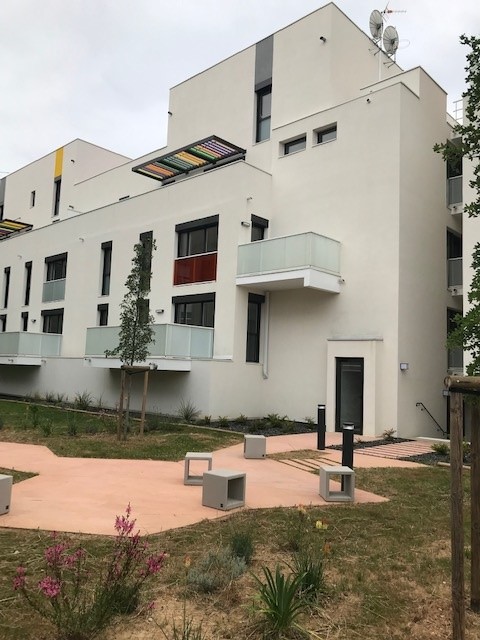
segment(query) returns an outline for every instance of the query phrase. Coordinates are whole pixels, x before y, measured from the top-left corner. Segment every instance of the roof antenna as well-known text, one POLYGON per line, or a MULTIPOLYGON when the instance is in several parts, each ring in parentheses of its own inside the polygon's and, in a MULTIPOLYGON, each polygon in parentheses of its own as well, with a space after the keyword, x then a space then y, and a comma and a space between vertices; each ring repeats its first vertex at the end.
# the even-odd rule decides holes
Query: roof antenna
MULTIPOLYGON (((383 11, 374 10, 370 15, 369 22, 370 31, 374 44, 378 47, 374 54, 376 55, 382 51, 391 59, 395 62, 395 57, 399 42, 399 38, 398 33, 395 27, 391 26, 384 28, 384 23, 386 22, 388 14, 397 13, 406 13, 406 10, 396 10, 388 9, 388 3, 383 11), (383 42, 383 50, 381 46, 383 42)), ((379 82, 381 79, 381 56, 379 56, 379 82)))

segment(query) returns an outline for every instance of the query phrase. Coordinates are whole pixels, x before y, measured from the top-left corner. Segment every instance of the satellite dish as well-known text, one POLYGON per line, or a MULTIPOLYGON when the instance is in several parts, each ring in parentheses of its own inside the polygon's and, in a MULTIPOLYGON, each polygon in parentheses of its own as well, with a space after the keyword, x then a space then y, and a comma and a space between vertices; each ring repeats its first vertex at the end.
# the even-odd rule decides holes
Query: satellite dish
POLYGON ((370 14, 369 25, 370 31, 373 39, 376 41, 380 40, 382 36, 383 21, 383 17, 380 11, 375 10, 370 14))
POLYGON ((387 55, 391 56, 395 54, 398 48, 399 42, 399 38, 397 30, 392 26, 388 26, 385 30, 383 36, 383 43, 385 51, 387 55))

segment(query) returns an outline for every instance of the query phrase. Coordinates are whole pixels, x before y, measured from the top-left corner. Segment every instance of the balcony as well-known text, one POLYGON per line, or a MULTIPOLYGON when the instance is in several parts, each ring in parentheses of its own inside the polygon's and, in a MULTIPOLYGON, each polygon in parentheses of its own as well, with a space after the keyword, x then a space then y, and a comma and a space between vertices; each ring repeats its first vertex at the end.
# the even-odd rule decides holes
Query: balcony
MULTIPOLYGON (((152 368, 160 370, 191 371, 191 359, 211 359, 213 355, 213 346, 214 332, 213 328, 174 324, 159 324, 153 325, 154 333, 154 339, 150 347, 150 354, 147 359, 147 363, 152 364, 152 368)), ((118 344, 120 327, 102 327, 87 328, 85 355, 85 364, 89 366, 108 368, 119 368, 121 364, 120 358, 105 356, 105 351, 113 350, 118 344)))
POLYGON ((456 258, 450 258, 447 260, 448 276, 448 288, 452 295, 463 295, 463 286, 462 257, 458 257, 456 258))
POLYGON ((459 347, 447 349, 448 357, 448 371, 457 374, 463 374, 463 348, 459 347))
POLYGON ((238 258, 236 284, 254 290, 265 291, 294 289, 306 287, 332 293, 340 293, 340 242, 312 232, 308 232, 249 243, 238 247, 238 258))
POLYGON ((31 365, 40 366, 42 363, 42 358, 59 356, 61 352, 61 347, 62 335, 51 334, 20 332, 5 332, 0 334, 0 364, 8 364, 31 365))
POLYGON ((217 252, 211 253, 184 257, 176 259, 174 266, 174 285, 189 284, 201 282, 216 281, 217 252))
POLYGON ((460 212, 461 208, 460 206, 463 201, 462 183, 463 175, 447 178, 447 205, 451 207, 457 205, 458 212, 460 212))
POLYGON ((44 282, 43 287, 42 302, 48 302, 64 300, 65 296, 65 287, 66 279, 60 279, 58 280, 53 280, 44 282))

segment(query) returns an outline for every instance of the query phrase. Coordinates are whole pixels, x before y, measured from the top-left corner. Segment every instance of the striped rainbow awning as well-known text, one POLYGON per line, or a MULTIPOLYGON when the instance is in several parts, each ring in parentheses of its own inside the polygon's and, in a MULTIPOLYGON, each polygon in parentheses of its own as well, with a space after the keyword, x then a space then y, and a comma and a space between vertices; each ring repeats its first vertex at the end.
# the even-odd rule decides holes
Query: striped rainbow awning
POLYGON ((180 175, 185 174, 197 169, 205 169, 213 167, 219 162, 223 163, 245 158, 246 150, 236 146, 216 136, 211 136, 195 143, 146 162, 132 168, 133 171, 164 182, 175 178, 180 175))
POLYGON ((0 240, 8 237, 15 233, 25 231, 32 229, 33 225, 8 219, 0 220, 0 240))

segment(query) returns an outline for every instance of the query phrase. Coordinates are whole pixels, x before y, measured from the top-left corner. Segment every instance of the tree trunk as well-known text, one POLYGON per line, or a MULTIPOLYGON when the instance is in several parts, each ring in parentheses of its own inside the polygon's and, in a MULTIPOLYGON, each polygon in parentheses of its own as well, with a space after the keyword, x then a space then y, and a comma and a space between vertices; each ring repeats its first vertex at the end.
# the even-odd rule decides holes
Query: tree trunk
POLYGON ((140 435, 142 435, 143 437, 144 431, 145 417, 148 383, 149 371, 144 371, 144 385, 143 390, 142 407, 141 414, 140 431, 140 435))
POLYGON ((479 614, 480 610, 480 411, 479 400, 475 398, 472 408, 471 435, 471 527, 471 609, 479 614))
POLYGON ((464 572, 463 487, 463 399, 461 393, 452 392, 451 397, 451 428, 450 441, 451 487, 451 545, 452 567, 452 640, 465 640, 465 605, 464 572))
POLYGON ((130 430, 130 407, 131 387, 132 377, 128 372, 127 376, 126 395, 126 408, 124 425, 123 434, 123 440, 126 441, 127 439, 127 434, 130 430))
POLYGON ((117 427, 117 439, 120 440, 122 439, 123 429, 123 413, 124 407, 125 385, 125 378, 126 374, 124 370, 121 370, 121 388, 120 395, 118 416, 117 427))

